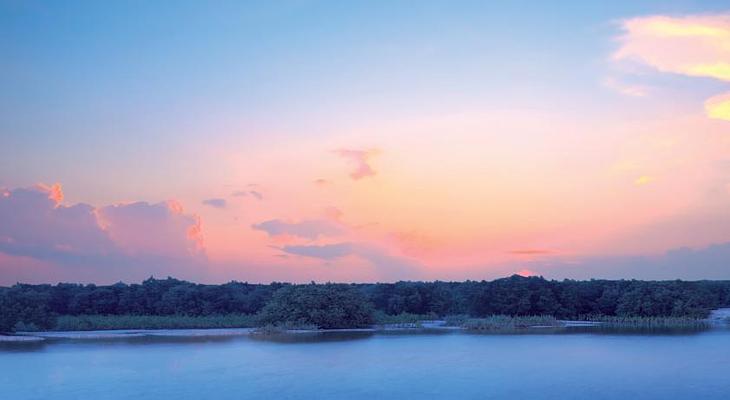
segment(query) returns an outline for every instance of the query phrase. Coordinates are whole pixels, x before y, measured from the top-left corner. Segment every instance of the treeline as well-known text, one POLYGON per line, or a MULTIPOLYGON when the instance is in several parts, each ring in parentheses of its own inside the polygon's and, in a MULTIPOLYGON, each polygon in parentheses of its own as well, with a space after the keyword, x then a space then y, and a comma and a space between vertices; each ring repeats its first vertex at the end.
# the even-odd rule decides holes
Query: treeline
POLYGON ((133 315, 182 316, 257 315, 260 323, 274 324, 290 322, 317 326, 321 328, 366 326, 373 321, 373 313, 396 315, 404 313, 435 316, 464 315, 479 317, 494 315, 549 315, 562 319, 596 316, 661 317, 705 317, 711 309, 730 305, 730 281, 650 281, 622 280, 558 281, 514 275, 508 278, 486 281, 444 282, 407 282, 364 284, 318 284, 294 285, 285 283, 257 284, 234 282, 218 285, 197 284, 175 279, 148 279, 140 284, 118 284, 105 286, 73 284, 41 285, 20 284, 0 289, 0 331, 11 331, 18 326, 31 326, 41 329, 53 329, 58 316, 75 315, 133 315))

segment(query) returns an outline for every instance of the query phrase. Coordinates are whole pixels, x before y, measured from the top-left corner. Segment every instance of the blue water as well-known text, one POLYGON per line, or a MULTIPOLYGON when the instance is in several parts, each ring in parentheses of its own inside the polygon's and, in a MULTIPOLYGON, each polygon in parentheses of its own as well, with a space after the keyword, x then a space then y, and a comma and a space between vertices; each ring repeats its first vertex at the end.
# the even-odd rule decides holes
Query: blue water
POLYGON ((150 338, 76 341, 64 340, 33 344, 0 345, 0 397, 7 399, 400 399, 420 398, 518 399, 730 399, 730 330, 713 330, 700 333, 680 335, 596 334, 483 335, 456 333, 444 334, 361 334, 357 335, 325 334, 265 340, 246 337, 218 339, 172 339, 150 338))

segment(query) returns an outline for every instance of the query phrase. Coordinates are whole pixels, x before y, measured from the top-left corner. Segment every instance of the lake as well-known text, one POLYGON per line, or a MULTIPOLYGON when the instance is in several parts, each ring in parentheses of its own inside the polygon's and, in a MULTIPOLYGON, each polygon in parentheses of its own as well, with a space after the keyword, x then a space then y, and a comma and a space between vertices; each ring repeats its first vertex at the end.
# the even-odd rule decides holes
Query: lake
POLYGON ((539 334, 495 335, 456 333, 389 334, 377 333, 334 333, 287 335, 272 340, 247 336, 222 338, 140 338, 105 340, 54 340, 37 343, 5 343, 0 346, 0 391, 4 399, 356 399, 456 398, 487 399, 727 399, 730 394, 730 331, 717 329, 685 334, 651 334, 590 333, 577 330, 564 334, 539 334))

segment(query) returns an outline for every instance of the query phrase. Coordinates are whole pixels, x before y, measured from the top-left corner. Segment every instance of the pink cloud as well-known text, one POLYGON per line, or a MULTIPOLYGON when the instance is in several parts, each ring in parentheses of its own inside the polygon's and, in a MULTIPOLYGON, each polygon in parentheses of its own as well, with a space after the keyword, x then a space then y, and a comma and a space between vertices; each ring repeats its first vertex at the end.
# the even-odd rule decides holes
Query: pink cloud
POLYGON ((176 201, 169 201, 153 204, 139 202, 106 206, 97 210, 99 221, 109 233, 114 242, 120 247, 133 254, 151 254, 178 257, 194 256, 203 251, 204 247, 199 216, 185 214, 181 204, 176 201))
POLYGON ((289 222, 277 219, 273 219, 252 225, 252 229, 263 231, 267 233, 271 236, 277 236, 288 235, 313 240, 321 236, 336 236, 343 233, 343 228, 336 223, 328 220, 303 220, 299 222, 289 222))
POLYGON ((378 151, 374 149, 364 150, 339 149, 334 152, 341 157, 348 160, 354 167, 349 176, 354 180, 358 180, 370 176, 374 176, 376 172, 369 163, 370 158, 378 153, 378 151))
POLYGON ((169 267, 176 269, 199 262, 206 257, 202 238, 200 221, 197 216, 184 213, 182 206, 174 201, 151 204, 143 202, 97 207, 82 203, 70 205, 62 204, 63 194, 60 184, 51 186, 39 185, 34 187, 5 190, 0 198, 0 252, 6 254, 5 260, 15 260, 9 265, 3 265, 3 280, 24 276, 21 270, 31 263, 27 260, 40 260, 46 265, 54 265, 60 268, 53 275, 63 276, 64 272, 72 275, 71 279, 82 274, 81 270, 91 268, 101 276, 116 276, 120 279, 131 276, 125 273, 125 268, 144 268, 144 275, 169 267))

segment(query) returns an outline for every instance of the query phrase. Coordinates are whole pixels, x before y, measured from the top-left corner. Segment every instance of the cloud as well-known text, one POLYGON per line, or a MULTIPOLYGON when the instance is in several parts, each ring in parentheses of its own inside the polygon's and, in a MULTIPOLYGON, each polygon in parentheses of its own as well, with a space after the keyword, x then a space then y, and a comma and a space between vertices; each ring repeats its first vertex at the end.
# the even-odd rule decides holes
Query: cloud
POLYGON ((615 279, 654 279, 658 280, 679 279, 691 280, 712 279, 730 279, 730 242, 693 249, 686 247, 677 248, 655 256, 617 256, 589 257, 577 260, 559 259, 544 261, 534 261, 528 265, 531 272, 551 278, 560 279, 568 278, 577 279, 590 279, 594 278, 615 279))
POLYGON ((653 178, 647 175, 644 175, 640 176, 634 180, 634 184, 638 186, 642 186, 651 183, 653 180, 653 178))
POLYGON ((509 251, 510 254, 521 255, 526 255, 530 256, 537 255, 544 255, 555 254, 555 252, 551 250, 541 249, 516 249, 518 250, 513 250, 509 251))
POLYGON ((204 250, 200 219, 196 216, 185 214, 181 205, 175 201, 170 201, 153 204, 142 202, 113 205, 100 208, 97 213, 100 224, 108 231, 109 235, 118 246, 131 254, 153 254, 174 257, 182 257, 195 255, 204 250))
POLYGON ((349 176, 354 180, 358 180, 370 176, 374 176, 376 172, 369 163, 370 158, 378 153, 378 151, 374 149, 364 150, 339 149, 334 152, 341 157, 348 160, 354 167, 349 176))
POLYGON ((252 229, 263 231, 267 233, 271 236, 289 235, 312 240, 316 239, 321 236, 336 236, 342 234, 343 230, 341 226, 334 222, 326 220, 305 220, 298 222, 286 222, 278 219, 274 219, 252 225, 252 229))
POLYGON ((623 21, 622 26, 625 33, 620 39, 622 45, 613 55, 615 60, 633 59, 653 67, 661 71, 700 77, 709 77, 730 82, 730 14, 717 15, 676 17, 656 16, 634 18, 623 21))
MULTIPOLYGON (((623 35, 619 38, 621 46, 613 55, 613 59, 617 61, 631 60, 647 65, 662 72, 679 74, 687 76, 712 78, 730 83, 730 13, 712 15, 700 15, 680 17, 656 16, 633 18, 622 21, 623 35)), ((722 106, 722 101, 727 101, 726 94, 707 105, 709 117, 729 120, 727 109, 730 105, 722 106)))
POLYGON ((202 201, 202 204, 210 206, 216 208, 225 208, 227 204, 226 200, 222 198, 210 198, 212 199, 207 199, 202 201))
POLYGON ((620 81, 613 78, 607 78, 602 81, 603 86, 613 90, 621 94, 632 97, 645 97, 649 93, 649 89, 646 86, 634 84, 629 84, 620 81))
POLYGON ((367 261, 377 272, 379 279, 391 280, 408 279, 418 279, 422 268, 419 264, 412 260, 405 258, 391 255, 383 249, 377 246, 360 243, 341 242, 341 243, 318 245, 290 245, 279 248, 283 252, 296 255, 320 259, 326 261, 330 261, 348 256, 355 256, 367 261))
POLYGON ((730 93, 727 94, 715 96, 709 99, 705 103, 705 107, 706 113, 710 118, 723 120, 730 121, 730 93))
POLYGON ((249 189, 243 190, 237 190, 231 193, 231 197, 246 197, 251 196, 259 200, 263 200, 263 194, 259 190, 255 189, 261 186, 257 184, 248 184, 245 186, 249 189))
POLYGON ((290 245, 281 247, 280 250, 285 252, 291 254, 327 260, 331 260, 353 254, 353 244, 344 242, 346 243, 341 243, 321 245, 290 245))
POLYGON ((71 206, 64 206, 59 203, 64 198, 59 184, 51 186, 39 185, 34 187, 11 190, 6 190, 0 200, 0 251, 17 256, 27 256, 39 259, 72 260, 82 258, 91 259, 114 253, 116 249, 107 232, 99 226, 95 208, 86 204, 78 204, 71 206))
MULTIPOLYGON (((173 267, 175 271, 185 272, 184 268, 200 262, 205 256, 199 218, 193 215, 185 214, 180 204, 174 201, 152 204, 143 202, 97 207, 81 203, 67 206, 61 203, 64 195, 59 184, 51 186, 42 185, 1 191, 0 204, 0 252, 9 255, 8 260, 39 260, 63 269, 73 280, 82 269, 105 278, 116 276, 118 280, 132 276, 126 273, 133 269, 145 276, 168 267, 173 267)), ((15 270, 30 262, 25 261, 18 264, 2 265, 3 281, 22 275, 21 271, 15 270)))

